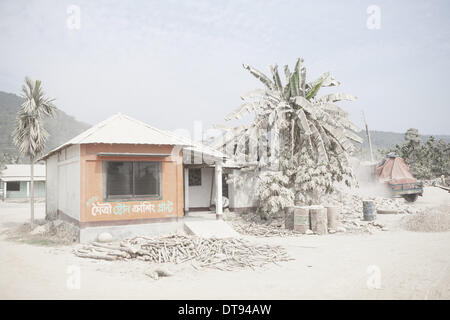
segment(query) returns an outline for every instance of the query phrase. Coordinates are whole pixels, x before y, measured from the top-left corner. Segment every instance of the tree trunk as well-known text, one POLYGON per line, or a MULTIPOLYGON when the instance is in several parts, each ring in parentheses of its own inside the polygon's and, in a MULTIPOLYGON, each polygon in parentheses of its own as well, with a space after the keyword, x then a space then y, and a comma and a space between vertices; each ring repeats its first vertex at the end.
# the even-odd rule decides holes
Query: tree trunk
POLYGON ((292 230, 294 229, 294 212, 295 208, 293 206, 291 207, 286 207, 285 210, 285 229, 292 230))
POLYGON ((30 174, 30 204, 31 214, 30 223, 32 227, 34 224, 34 161, 33 157, 30 156, 30 169, 31 167, 30 174))
POLYGON ((311 228, 310 218, 309 211, 310 207, 306 206, 301 206, 299 207, 295 207, 294 212, 294 230, 299 232, 304 233, 311 228))
POLYGON ((328 228, 331 229, 335 229, 338 227, 340 215, 341 213, 341 207, 339 206, 328 206, 326 207, 327 211, 327 220, 328 228))

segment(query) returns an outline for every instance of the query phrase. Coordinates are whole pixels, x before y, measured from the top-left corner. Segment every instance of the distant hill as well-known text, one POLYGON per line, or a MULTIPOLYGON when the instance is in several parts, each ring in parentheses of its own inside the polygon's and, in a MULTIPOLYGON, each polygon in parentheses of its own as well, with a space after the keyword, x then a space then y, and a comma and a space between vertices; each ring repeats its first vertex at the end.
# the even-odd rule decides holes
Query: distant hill
MULTIPOLYGON (((17 149, 13 144, 11 135, 13 130, 17 111, 22 102, 22 98, 14 94, 6 93, 0 91, 0 155, 7 153, 13 155, 17 155, 17 149)), ((45 121, 45 126, 49 133, 49 137, 45 151, 49 151, 64 143, 85 130, 91 126, 78 120, 58 109, 57 115, 55 119, 49 119, 45 121)), ((404 140, 404 133, 400 133, 377 131, 370 131, 373 148, 376 157, 378 149, 388 149, 393 147, 397 144, 401 144, 404 140)), ((364 159, 369 159, 369 148, 365 132, 364 130, 357 134, 364 139, 364 143, 358 147, 360 151, 355 155, 364 159)), ((450 135, 433 135, 437 139, 443 139, 450 143, 450 135)), ((431 135, 421 135, 424 143, 431 135)))
MULTIPOLYGON (((380 156, 377 151, 380 149, 386 150, 395 147, 396 144, 402 144, 404 141, 404 133, 400 133, 379 131, 370 131, 370 133, 372 144, 372 148, 374 152, 375 157, 380 156)), ((363 130, 357 134, 364 139, 363 144, 359 146, 360 151, 357 155, 366 160, 370 159, 369 150, 369 146, 368 141, 365 130, 363 130)), ((429 138, 431 136, 435 137, 437 140, 442 139, 450 144, 450 135, 437 135, 421 134, 422 143, 425 143, 429 138)))
MULTIPOLYGON (((0 91, 0 155, 4 153, 8 153, 12 155, 17 155, 18 153, 17 149, 13 143, 11 136, 14 128, 16 115, 19 108, 23 101, 23 99, 17 95, 0 91)), ((45 119, 44 124, 46 129, 49 133, 49 137, 46 145, 45 152, 49 151, 64 143, 90 127, 88 124, 78 121, 73 117, 58 109, 55 119, 45 119)))

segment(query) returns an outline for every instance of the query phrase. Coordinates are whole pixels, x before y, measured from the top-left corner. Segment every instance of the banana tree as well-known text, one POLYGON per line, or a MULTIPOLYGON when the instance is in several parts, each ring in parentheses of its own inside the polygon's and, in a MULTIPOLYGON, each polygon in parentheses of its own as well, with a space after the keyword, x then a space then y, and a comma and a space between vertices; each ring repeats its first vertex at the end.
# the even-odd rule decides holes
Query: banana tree
MULTIPOLYGON (((342 168, 348 167, 348 156, 354 149, 353 142, 362 143, 362 139, 356 133, 361 130, 348 119, 348 113, 335 103, 344 100, 353 101, 357 98, 347 93, 335 93, 318 96, 320 89, 324 87, 333 87, 341 84, 327 72, 321 75, 318 79, 308 82, 306 78, 306 69, 303 65, 303 59, 298 58, 292 72, 288 66, 284 66, 284 84, 281 78, 277 65, 271 66, 269 76, 246 64, 242 66, 263 83, 263 88, 252 91, 242 96, 243 104, 227 116, 224 120, 240 119, 250 113, 254 113, 255 117, 249 125, 233 129, 236 138, 233 150, 233 155, 242 159, 249 150, 248 145, 262 139, 269 143, 279 145, 278 149, 280 164, 279 170, 286 171, 286 166, 281 164, 287 160, 291 164, 295 162, 305 150, 311 158, 318 164, 330 164, 330 157, 337 161, 342 168), (260 130, 273 133, 274 139, 269 139, 267 134, 261 134, 260 130)), ((264 161, 263 165, 274 165, 264 161)))

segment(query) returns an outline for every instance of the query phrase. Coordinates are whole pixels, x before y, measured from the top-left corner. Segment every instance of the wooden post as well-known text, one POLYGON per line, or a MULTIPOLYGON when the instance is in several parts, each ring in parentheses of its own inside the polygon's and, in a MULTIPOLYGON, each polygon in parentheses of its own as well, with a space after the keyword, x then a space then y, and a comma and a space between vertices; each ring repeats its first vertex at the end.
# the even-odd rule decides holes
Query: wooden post
POLYGON ((364 111, 362 111, 364 123, 365 123, 366 134, 368 139, 369 148, 370 152, 371 162, 375 161, 374 160, 372 146, 370 134, 367 123, 365 118, 364 111))
POLYGON ((342 207, 338 206, 328 206, 326 207, 327 211, 327 220, 328 228, 331 229, 336 229, 338 226, 339 221, 342 207))
POLYGON ((30 157, 30 163, 31 167, 30 174, 30 193, 31 191, 30 198, 31 217, 30 222, 31 226, 35 225, 34 224, 34 161, 33 157, 30 157))
POLYGON ((189 212, 189 170, 188 168, 184 168, 184 212, 185 216, 187 216, 189 212))
POLYGON ((310 229, 310 216, 309 211, 310 207, 306 206, 296 206, 294 210, 294 230, 302 233, 306 233, 306 231, 310 229))
POLYGON ((321 206, 311 206, 309 210, 311 222, 311 230, 315 233, 321 235, 327 234, 328 232, 327 219, 327 209, 321 206))
POLYGON ((285 208, 285 228, 289 230, 293 230, 298 231, 302 233, 306 233, 306 232, 310 227, 309 206, 294 206, 285 208))
POLYGON ((294 207, 286 207, 285 210, 285 228, 289 230, 293 230, 294 228, 294 207))
POLYGON ((222 192, 222 163, 218 161, 215 166, 215 172, 216 192, 216 219, 221 220, 219 219, 223 219, 223 213, 222 192))

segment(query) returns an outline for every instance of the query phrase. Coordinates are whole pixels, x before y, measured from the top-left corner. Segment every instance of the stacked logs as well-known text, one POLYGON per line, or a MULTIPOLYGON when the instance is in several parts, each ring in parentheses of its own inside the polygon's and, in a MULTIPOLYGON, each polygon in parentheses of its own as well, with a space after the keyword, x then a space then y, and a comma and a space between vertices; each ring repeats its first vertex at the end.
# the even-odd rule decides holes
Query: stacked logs
POLYGON ((296 206, 292 207, 286 208, 285 217, 285 229, 292 230, 302 233, 306 233, 309 231, 321 235, 327 234, 329 229, 333 230, 337 228, 340 214, 341 214, 341 208, 337 206, 330 206, 326 207, 320 206, 296 206))
POLYGON ((80 257, 87 258, 109 260, 122 260, 137 259, 157 263, 173 263, 177 264, 190 261, 195 268, 201 268, 205 267, 228 271, 239 268, 249 267, 253 269, 271 263, 275 263, 292 260, 281 246, 274 246, 263 244, 252 244, 242 239, 226 238, 202 238, 193 236, 179 235, 172 235, 163 237, 153 237, 139 236, 121 241, 118 245, 106 244, 94 242, 80 247, 74 250, 74 254, 80 257))

